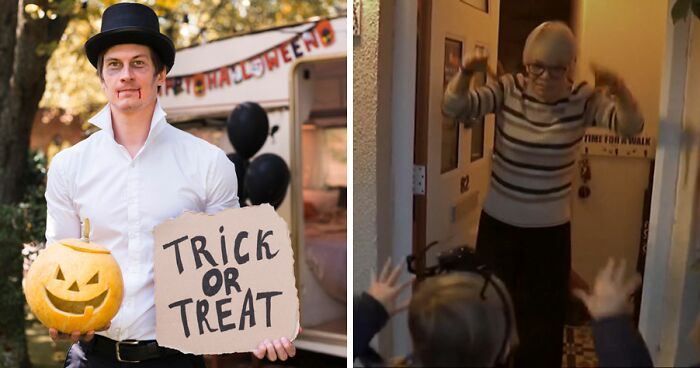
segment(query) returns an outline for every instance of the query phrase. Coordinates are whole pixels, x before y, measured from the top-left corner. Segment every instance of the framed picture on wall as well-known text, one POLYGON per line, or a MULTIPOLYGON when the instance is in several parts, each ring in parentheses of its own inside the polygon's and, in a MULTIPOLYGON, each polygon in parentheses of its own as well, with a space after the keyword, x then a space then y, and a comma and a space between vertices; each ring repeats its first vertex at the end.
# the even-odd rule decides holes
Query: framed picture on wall
MULTIPOLYGON (((470 162, 473 162, 484 157, 485 123, 485 118, 481 118, 470 122, 471 136, 471 143, 470 162)), ((486 73, 482 72, 474 74, 471 84, 472 88, 486 84, 487 78, 486 73)), ((488 50, 484 44, 476 43, 474 51, 480 50, 487 54, 488 50)))
MULTIPOLYGON (((443 116, 441 134, 442 139, 441 150, 441 173, 445 173, 457 168, 459 163, 459 145, 460 125, 458 120, 443 116)), ((443 92, 451 79, 455 74, 460 72, 460 67, 462 58, 463 42, 447 37, 445 39, 443 92)))

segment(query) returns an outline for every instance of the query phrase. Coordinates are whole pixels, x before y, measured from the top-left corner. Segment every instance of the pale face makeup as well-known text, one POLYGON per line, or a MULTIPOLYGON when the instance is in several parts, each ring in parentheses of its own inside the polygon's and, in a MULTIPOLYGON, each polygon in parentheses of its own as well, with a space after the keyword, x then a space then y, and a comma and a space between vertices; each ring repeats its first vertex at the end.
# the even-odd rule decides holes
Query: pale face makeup
POLYGON ((151 58, 150 50, 147 46, 136 44, 122 44, 111 47, 104 55, 102 75, 102 86, 112 107, 125 112, 133 112, 153 104, 157 97, 157 88, 159 84, 163 85, 165 78, 165 70, 154 77, 155 68, 151 58))

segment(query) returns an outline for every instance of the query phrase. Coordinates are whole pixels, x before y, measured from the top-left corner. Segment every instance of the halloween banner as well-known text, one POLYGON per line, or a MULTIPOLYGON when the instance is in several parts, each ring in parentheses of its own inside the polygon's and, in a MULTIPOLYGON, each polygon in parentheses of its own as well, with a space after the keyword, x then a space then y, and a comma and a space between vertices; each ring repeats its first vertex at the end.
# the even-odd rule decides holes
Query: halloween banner
POLYGON ((264 205, 225 210, 215 215, 189 212, 155 227, 155 240, 156 338, 161 345, 196 354, 217 354, 254 351, 263 340, 286 337, 291 341, 296 337, 299 319, 299 307, 293 265, 294 261, 287 224, 274 210, 272 206, 264 205))
POLYGON ((204 97, 207 91, 220 88, 229 88, 249 80, 262 77, 268 72, 273 72, 282 65, 290 63, 318 49, 331 46, 335 41, 335 32, 329 20, 323 20, 313 24, 309 29, 295 34, 290 38, 251 57, 214 69, 195 74, 174 76, 166 79, 165 88, 159 93, 167 95, 173 94, 176 96, 182 93, 193 94, 198 97, 204 97))

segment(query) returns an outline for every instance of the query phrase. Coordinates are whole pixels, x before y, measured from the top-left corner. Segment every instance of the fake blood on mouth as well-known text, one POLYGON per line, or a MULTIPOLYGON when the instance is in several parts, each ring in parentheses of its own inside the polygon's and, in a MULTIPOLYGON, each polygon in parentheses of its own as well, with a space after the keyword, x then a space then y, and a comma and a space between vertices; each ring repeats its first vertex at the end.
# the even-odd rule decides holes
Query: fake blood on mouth
POLYGON ((139 89, 135 90, 132 90, 118 91, 118 98, 120 98, 121 93, 128 92, 132 92, 137 91, 138 93, 139 99, 143 98, 142 97, 141 90, 139 89))

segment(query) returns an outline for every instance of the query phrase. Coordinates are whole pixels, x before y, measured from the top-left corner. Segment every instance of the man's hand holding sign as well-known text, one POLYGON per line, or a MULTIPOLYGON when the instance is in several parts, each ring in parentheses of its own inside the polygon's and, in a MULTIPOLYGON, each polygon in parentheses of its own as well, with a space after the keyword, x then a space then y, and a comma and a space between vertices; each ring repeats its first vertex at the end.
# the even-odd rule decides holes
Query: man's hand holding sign
POLYGON ((167 221, 155 228, 155 245, 156 335, 160 345, 197 354, 216 354, 238 352, 254 352, 260 359, 266 352, 269 360, 284 359, 296 353, 292 343, 299 330, 299 308, 293 268, 293 256, 287 223, 268 205, 251 207, 225 210, 215 215, 187 213, 176 219, 167 221))

